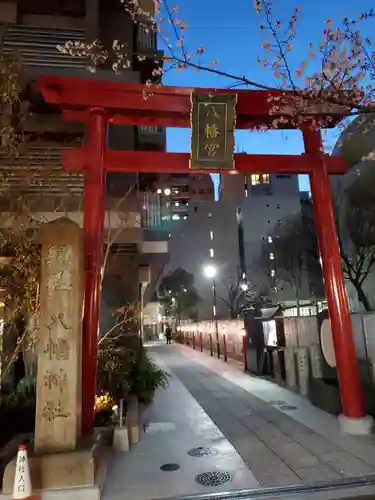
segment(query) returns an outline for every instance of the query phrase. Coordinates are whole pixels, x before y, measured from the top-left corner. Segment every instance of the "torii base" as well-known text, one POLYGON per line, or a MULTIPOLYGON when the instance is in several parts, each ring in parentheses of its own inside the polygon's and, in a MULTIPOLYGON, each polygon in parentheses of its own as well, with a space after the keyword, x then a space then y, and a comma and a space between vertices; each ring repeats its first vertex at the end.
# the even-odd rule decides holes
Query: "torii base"
POLYGON ((373 430, 374 422, 373 418, 369 414, 361 418, 351 418, 344 416, 346 415, 341 414, 338 418, 340 426, 340 430, 344 433, 354 435, 367 435, 371 434, 373 430))

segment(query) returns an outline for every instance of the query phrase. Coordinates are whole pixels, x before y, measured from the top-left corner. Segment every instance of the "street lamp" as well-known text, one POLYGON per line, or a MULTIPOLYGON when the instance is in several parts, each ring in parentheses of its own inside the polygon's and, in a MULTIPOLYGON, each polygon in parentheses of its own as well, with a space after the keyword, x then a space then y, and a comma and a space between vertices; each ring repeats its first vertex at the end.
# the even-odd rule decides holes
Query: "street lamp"
POLYGON ((216 287, 216 283, 215 278, 217 274, 217 268, 213 265, 209 264, 204 267, 204 273, 207 278, 212 280, 213 307, 213 318, 215 325, 215 331, 217 350, 217 356, 220 360, 220 346, 219 333, 217 315, 217 304, 216 287))
POLYGON ((217 272, 215 266, 211 265, 206 265, 204 268, 204 273, 208 279, 209 278, 214 279, 216 275, 217 272))

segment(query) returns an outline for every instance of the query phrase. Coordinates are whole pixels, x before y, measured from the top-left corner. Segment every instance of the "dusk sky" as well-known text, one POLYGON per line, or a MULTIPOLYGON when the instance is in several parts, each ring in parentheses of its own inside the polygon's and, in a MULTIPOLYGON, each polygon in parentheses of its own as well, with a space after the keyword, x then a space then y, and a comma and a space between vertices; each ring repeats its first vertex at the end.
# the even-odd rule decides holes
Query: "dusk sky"
MULTIPOLYGON (((215 59, 220 61, 219 69, 237 75, 244 75, 263 84, 276 85, 276 80, 273 76, 272 71, 261 68, 256 62, 257 56, 265 56, 260 46, 263 41, 270 38, 259 30, 259 26, 265 19, 255 13, 252 0, 238 0, 230 2, 216 2, 212 0, 174 0, 170 0, 170 7, 179 6, 179 16, 189 27, 186 33, 185 44, 187 51, 193 54, 198 46, 203 45, 207 53, 200 59, 193 59, 207 66, 215 59)), ((346 16, 353 18, 361 13, 359 5, 363 12, 374 4, 369 0, 362 0, 358 3, 347 0, 336 2, 329 2, 306 0, 297 3, 292 0, 273 0, 275 15, 283 22, 288 21, 288 14, 292 12, 294 6, 301 5, 300 20, 297 25, 297 37, 290 59, 296 70, 300 62, 306 58, 308 42, 320 43, 325 20, 330 19, 340 21, 346 16)), ((236 131, 236 147, 249 153, 299 154, 303 151, 303 146, 300 133, 295 131, 280 132, 276 131, 266 132, 236 131)), ((224 77, 191 69, 178 72, 174 70, 166 73, 164 83, 168 85, 227 88, 233 82, 224 77)), ((168 129, 168 151, 189 152, 190 129, 168 129)), ((325 144, 327 148, 332 147, 340 132, 336 130, 325 134, 325 144)), ((308 180, 301 175, 300 180, 301 189, 308 189, 308 180)))

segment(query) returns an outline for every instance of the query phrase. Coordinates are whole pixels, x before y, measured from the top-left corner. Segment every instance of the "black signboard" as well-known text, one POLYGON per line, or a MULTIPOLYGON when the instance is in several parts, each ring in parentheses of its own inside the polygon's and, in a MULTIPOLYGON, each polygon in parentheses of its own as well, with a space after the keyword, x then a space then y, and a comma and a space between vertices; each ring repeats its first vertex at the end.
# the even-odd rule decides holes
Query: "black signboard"
POLYGON ((190 169, 217 169, 230 170, 234 168, 234 135, 236 116, 236 106, 237 98, 236 94, 198 93, 192 93, 191 98, 191 146, 190 169))

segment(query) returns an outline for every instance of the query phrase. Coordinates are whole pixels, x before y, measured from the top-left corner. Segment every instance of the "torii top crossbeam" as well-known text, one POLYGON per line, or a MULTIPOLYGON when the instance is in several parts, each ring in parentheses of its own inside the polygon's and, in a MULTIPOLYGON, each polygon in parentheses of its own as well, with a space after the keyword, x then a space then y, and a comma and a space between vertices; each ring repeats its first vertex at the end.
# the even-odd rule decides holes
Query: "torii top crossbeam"
MULTIPOLYGON (((190 97, 192 92, 213 93, 231 93, 237 95, 236 115, 236 129, 250 129, 260 127, 274 128, 273 123, 278 114, 272 114, 272 109, 278 102, 272 99, 289 93, 286 92, 261 90, 236 90, 178 87, 159 85, 153 85, 147 90, 145 84, 108 82, 89 79, 68 78, 49 76, 41 76, 38 81, 38 86, 46 102, 60 106, 64 110, 82 111, 94 107, 99 107, 106 110, 112 123, 139 125, 151 125, 167 127, 190 127, 191 102, 190 97), (149 97, 145 99, 145 94, 150 93, 149 97)), ((287 110, 283 121, 277 124, 277 128, 290 129, 297 128, 290 116, 288 120, 287 110)), ((338 116, 334 121, 331 117, 323 123, 324 128, 333 128, 342 117, 338 116)), ((83 119, 81 114, 69 115, 79 120, 83 119)), ((293 102, 294 94, 290 93, 291 105, 293 102)))
MULTIPOLYGON (((134 125, 148 125, 168 127, 190 127, 191 92, 214 93, 230 93, 237 95, 236 116, 236 128, 242 129, 267 128, 274 128, 277 115, 272 113, 276 98, 281 95, 286 96, 285 92, 257 90, 231 90, 164 86, 153 85, 151 89, 142 84, 108 82, 88 79, 48 76, 41 76, 38 81, 38 86, 46 102, 60 107, 66 120, 88 122, 88 112, 93 109, 101 109, 106 112, 107 123, 134 125)), ((116 151, 107 149, 105 153, 105 168, 107 172, 140 172, 189 173, 189 155, 181 153, 168 153, 144 151, 116 151)), ((308 156, 288 155, 260 155, 234 154, 235 170, 225 172, 234 173, 240 172, 269 173, 282 172, 295 174, 312 172, 313 163, 308 156)), ((85 169, 85 149, 73 149, 63 153, 63 164, 68 171, 80 171, 85 169)), ((327 162, 328 172, 332 174, 344 173, 346 169, 343 157, 328 157, 327 162)), ((285 115, 282 120, 276 121, 276 127, 286 129, 296 128, 293 117, 285 115)), ((324 124, 328 127, 334 126, 336 122, 331 119, 324 124)), ((210 172, 224 172, 213 167, 210 172)), ((207 173, 207 170, 198 171, 194 169, 194 173, 207 173)))

